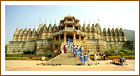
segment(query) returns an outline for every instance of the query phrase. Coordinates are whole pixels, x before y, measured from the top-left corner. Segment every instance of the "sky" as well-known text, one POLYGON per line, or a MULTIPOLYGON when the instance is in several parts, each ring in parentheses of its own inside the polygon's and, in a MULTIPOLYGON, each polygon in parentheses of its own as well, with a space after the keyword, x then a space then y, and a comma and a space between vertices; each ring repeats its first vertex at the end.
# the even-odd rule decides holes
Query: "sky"
POLYGON ((6 44, 13 39, 13 36, 15 31, 17 27, 20 28, 30 28, 30 26, 33 30, 34 26, 37 29, 39 25, 39 23, 46 23, 47 25, 47 27, 50 23, 54 24, 56 19, 56 24, 58 25, 60 21, 60 19, 62 19, 66 16, 70 15, 74 16, 80 20, 80 24, 83 25, 84 21, 84 19, 86 24, 91 23, 89 24, 97 23, 97 22, 101 24, 101 28, 107 27, 105 28, 110 28, 115 27, 113 28, 118 28, 122 27, 124 29, 133 30, 137 29, 134 27, 139 26, 139 9, 138 5, 132 2, 132 5, 129 1, 128 5, 127 3, 122 6, 122 5, 117 4, 113 5, 114 4, 108 5, 110 4, 98 5, 77 5, 6 5, 5 8, 5 42, 6 44))

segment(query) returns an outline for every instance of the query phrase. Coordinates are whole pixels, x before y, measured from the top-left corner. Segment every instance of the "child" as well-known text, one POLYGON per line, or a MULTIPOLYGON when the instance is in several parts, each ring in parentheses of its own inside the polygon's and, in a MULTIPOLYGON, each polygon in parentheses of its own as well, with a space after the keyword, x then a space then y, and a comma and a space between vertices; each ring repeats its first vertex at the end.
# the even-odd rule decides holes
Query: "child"
POLYGON ((87 57, 86 52, 84 55, 84 60, 86 66, 87 63, 87 57))
POLYGON ((82 51, 83 52, 82 50, 82 45, 79 50, 82 55, 83 55, 82 51))
POLYGON ((79 54, 79 50, 77 46, 76 51, 76 56, 79 54))
POLYGON ((90 60, 90 54, 88 50, 87 57, 88 55, 88 60, 90 60))
POLYGON ((72 54, 74 50, 74 46, 72 44, 71 48, 72 54))
POLYGON ((83 57, 81 53, 80 55, 81 65, 84 63, 83 57))

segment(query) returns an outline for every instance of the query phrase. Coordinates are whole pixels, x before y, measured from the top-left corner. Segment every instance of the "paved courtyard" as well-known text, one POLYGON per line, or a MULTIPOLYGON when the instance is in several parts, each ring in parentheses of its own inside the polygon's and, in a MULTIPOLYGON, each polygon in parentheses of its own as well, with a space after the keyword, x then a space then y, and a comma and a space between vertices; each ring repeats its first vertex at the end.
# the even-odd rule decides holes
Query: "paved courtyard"
MULTIPOLYGON (((6 71, 135 71, 135 60, 129 60, 125 61, 127 62, 127 65, 120 65, 110 64, 111 60, 101 61, 98 62, 101 64, 97 64, 96 66, 96 64, 88 66, 89 65, 81 65, 83 66, 79 65, 54 65, 56 66, 48 65, 43 65, 40 63, 44 63, 47 61, 42 61, 26 60, 8 60, 4 61, 6 62, 6 67, 5 65, 6 71)), ((93 62, 94 64, 94 61, 93 62)))

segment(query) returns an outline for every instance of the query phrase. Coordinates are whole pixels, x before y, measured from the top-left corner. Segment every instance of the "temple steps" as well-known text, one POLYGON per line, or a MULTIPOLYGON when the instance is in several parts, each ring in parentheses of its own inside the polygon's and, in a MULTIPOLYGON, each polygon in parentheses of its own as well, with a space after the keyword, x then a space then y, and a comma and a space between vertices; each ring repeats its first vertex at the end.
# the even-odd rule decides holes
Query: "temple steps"
MULTIPOLYGON (((81 62, 79 58, 79 56, 74 57, 74 55, 75 54, 71 53, 71 50, 69 46, 68 51, 67 53, 62 53, 54 58, 53 58, 46 62, 46 65, 58 64, 59 66, 59 64, 62 65, 77 65, 81 64, 81 62)), ((88 64, 93 64, 93 61, 89 60, 90 63, 88 64)))

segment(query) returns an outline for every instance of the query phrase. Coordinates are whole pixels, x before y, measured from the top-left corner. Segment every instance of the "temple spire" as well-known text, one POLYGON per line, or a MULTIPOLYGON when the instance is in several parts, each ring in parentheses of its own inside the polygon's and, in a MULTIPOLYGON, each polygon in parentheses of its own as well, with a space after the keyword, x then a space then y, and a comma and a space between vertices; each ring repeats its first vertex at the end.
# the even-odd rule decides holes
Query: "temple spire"
POLYGON ((42 19, 39 19, 39 24, 41 24, 42 19))
POLYGON ((52 20, 50 20, 50 25, 52 22, 52 20))
POLYGON ((84 25, 85 23, 85 18, 84 20, 84 25))
POLYGON ((56 23, 56 18, 55 20, 55 25, 56 23))

